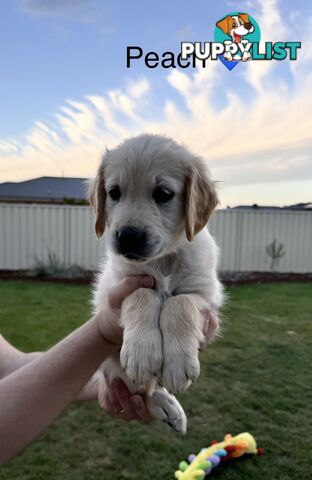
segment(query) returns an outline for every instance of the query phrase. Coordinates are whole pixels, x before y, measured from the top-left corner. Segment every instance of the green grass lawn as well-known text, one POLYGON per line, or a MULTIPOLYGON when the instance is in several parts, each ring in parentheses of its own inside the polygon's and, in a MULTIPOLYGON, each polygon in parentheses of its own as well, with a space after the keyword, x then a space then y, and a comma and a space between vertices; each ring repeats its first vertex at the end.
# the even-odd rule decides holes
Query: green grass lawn
MULTIPOLYGON (((0 480, 107 480, 158 480, 172 479, 179 461, 208 444, 212 439, 220 439, 228 432, 235 434, 244 431, 250 431, 266 451, 265 457, 252 457, 219 467, 210 478, 233 480, 258 479, 279 480, 312 478, 312 306, 312 283, 283 283, 233 287, 228 289, 229 299, 224 314, 224 336, 201 354, 202 373, 199 381, 185 394, 179 396, 188 416, 188 432, 186 436, 175 434, 166 424, 156 423, 148 426, 137 422, 127 423, 113 419, 102 412, 95 402, 71 407, 39 440, 13 461, 0 469, 0 480)), ((89 287, 23 282, 0 282, 0 331, 13 344, 26 351, 46 349, 88 318, 90 291, 89 287)))

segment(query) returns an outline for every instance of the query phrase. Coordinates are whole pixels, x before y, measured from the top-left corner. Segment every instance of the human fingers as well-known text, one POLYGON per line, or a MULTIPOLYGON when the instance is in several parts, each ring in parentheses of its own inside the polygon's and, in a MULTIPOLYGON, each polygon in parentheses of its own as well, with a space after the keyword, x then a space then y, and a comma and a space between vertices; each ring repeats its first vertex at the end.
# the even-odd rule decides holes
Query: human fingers
POLYGON ((218 312, 212 309, 210 312, 209 316, 208 327, 207 335, 208 339, 209 339, 213 338, 215 334, 216 334, 219 328, 219 321, 218 312))
POLYGON ((203 324, 202 331, 204 336, 204 340, 201 342, 200 346, 200 350, 203 350, 207 345, 215 336, 218 330, 219 326, 218 314, 217 311, 216 311, 211 308, 206 308, 200 311, 203 317, 203 324))
POLYGON ((154 285, 154 278, 148 275, 141 275, 139 276, 131 276, 127 277, 120 282, 110 290, 108 297, 109 302, 113 308, 119 308, 125 298, 139 288, 152 288, 154 285))
POLYGON ((104 374, 105 378, 106 388, 106 392, 105 392, 108 399, 108 401, 113 411, 109 411, 109 413, 113 415, 114 414, 120 413, 122 409, 122 407, 116 396, 114 386, 114 380, 111 382, 106 372, 104 374))
POLYGON ((137 417, 137 419, 142 420, 148 423, 152 422, 154 419, 150 414, 147 409, 145 402, 141 395, 137 394, 130 396, 131 405, 137 417))
POLYGON ((132 420, 136 418, 136 414, 132 406, 130 398, 131 396, 129 391, 125 383, 119 378, 115 378, 112 382, 112 387, 114 391, 115 396, 121 407, 120 414, 124 414, 124 417, 127 417, 128 420, 132 420))

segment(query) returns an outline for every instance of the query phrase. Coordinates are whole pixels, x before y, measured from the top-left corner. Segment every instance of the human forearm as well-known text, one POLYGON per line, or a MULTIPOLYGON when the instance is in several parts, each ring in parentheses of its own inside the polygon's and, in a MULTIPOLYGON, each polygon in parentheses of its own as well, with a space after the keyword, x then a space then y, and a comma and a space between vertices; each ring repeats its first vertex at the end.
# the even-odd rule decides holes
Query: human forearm
POLYGON ((96 319, 92 319, 52 348, 21 368, 5 378, 0 383, 0 438, 6 438, 5 444, 0 442, 0 463, 4 463, 33 441, 78 395, 81 390, 104 359, 111 354, 115 347, 104 339, 99 330, 96 319))
MULTIPOLYGON (((11 344, 0 334, 0 380, 42 356, 45 352, 32 352, 26 353, 19 350, 11 344)), ((98 386, 95 378, 92 376, 88 382, 82 389, 75 400, 79 401, 96 400, 98 395, 98 386)))
MULTIPOLYGON (((135 276, 126 278, 108 292, 103 301, 101 311, 91 320, 60 342, 55 346, 12 373, 5 376, 13 357, 17 358, 19 352, 11 346, 0 340, 0 377, 4 378, 0 382, 0 442, 5 437, 5 442, 0 443, 0 463, 6 462, 28 445, 51 424, 56 417, 74 400, 99 366, 116 348, 120 348, 122 341, 122 330, 119 325, 121 306, 124 299, 138 288, 152 288, 154 284, 153 278, 146 276, 135 276), (1 359, 6 359, 1 365, 1 359)), ((90 392, 83 391, 83 395, 90 392)), ((90 389, 92 394, 94 386, 90 389)))

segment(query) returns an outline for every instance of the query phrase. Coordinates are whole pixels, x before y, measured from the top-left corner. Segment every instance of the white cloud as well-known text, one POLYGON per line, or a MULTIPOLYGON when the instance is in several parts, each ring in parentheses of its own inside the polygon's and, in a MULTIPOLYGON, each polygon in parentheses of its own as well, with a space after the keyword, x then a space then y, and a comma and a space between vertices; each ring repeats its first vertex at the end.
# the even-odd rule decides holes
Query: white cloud
POLYGON ((146 131, 167 134, 186 144, 207 159, 216 177, 229 185, 243 185, 261 182, 276 182, 312 178, 312 163, 310 159, 312 123, 310 112, 312 108, 311 87, 311 76, 289 93, 280 86, 266 92, 258 92, 252 100, 244 101, 244 98, 228 92, 226 106, 220 110, 212 106, 211 99, 217 87, 218 71, 212 74, 210 70, 200 70, 191 76, 181 72, 170 73, 168 81, 172 88, 180 94, 184 105, 182 109, 178 102, 169 99, 164 105, 162 118, 157 121, 150 114, 155 108, 153 89, 147 80, 141 80, 125 89, 110 91, 104 96, 90 95, 81 101, 68 100, 56 115, 56 124, 51 126, 38 121, 22 142, 0 142, 1 164, 6 166, 0 169, 2 180, 30 177, 36 175, 57 175, 64 170, 66 175, 87 176, 93 175, 101 153, 106 146, 114 146, 125 137, 146 131), (1 148, 1 145, 15 145, 11 147, 1 148))
MULTIPOLYGON (((111 9, 101 0, 23 0, 21 4, 22 10, 28 14, 40 17, 48 17, 62 19, 87 24, 96 24, 99 29, 104 33, 109 34, 114 32, 115 28, 111 20, 111 9)), ((63 36, 67 36, 70 32, 61 29, 57 31, 63 36)))
POLYGON ((137 82, 130 85, 129 90, 129 95, 135 98, 140 98, 148 93, 150 89, 150 85, 148 81, 144 78, 143 78, 137 82))
POLYGON ((95 11, 99 12, 100 8, 99 2, 95 0, 23 0, 22 4, 22 8, 27 12, 31 14, 45 16, 67 16, 71 15, 77 18, 86 17, 84 16, 90 14, 94 15, 95 11))
POLYGON ((18 146, 14 140, 0 140, 0 155, 1 153, 5 154, 9 154, 16 153, 18 150, 18 146))
POLYGON ((23 5, 24 9, 32 13, 45 15, 62 13, 65 11, 71 10, 71 11, 83 8, 93 3, 93 0, 24 0, 23 5))
MULTIPOLYGON (((211 62, 208 68, 199 70, 191 74, 176 70, 169 74, 166 80, 172 92, 161 102, 152 83, 144 78, 125 87, 109 91, 104 95, 89 95, 79 100, 68 100, 56 114, 54 125, 38 121, 23 139, 4 139, 0 141, 0 181, 22 179, 42 175, 58 175, 62 172, 69 176, 90 176, 94 174, 101 154, 105 147, 113 147, 125 137, 145 132, 166 134, 186 144, 193 150, 206 158, 216 178, 221 181, 224 189, 236 195, 239 190, 251 192, 253 187, 262 182, 267 186, 269 192, 278 191, 281 199, 283 189, 277 189, 277 185, 312 179, 311 149, 312 145, 312 99, 311 95, 312 75, 308 69, 310 57, 302 55, 300 61, 292 63, 289 70, 291 88, 284 82, 277 82, 273 72, 274 67, 266 66, 263 70, 248 64, 249 72, 242 75, 242 81, 253 86, 253 95, 235 94, 229 83, 224 87, 228 73, 219 62, 211 62), (224 101, 221 107, 215 105, 214 98, 222 95, 224 101)), ((271 13, 270 28, 275 29, 281 24, 276 0, 264 0, 262 14, 271 13)), ((283 203, 292 203, 285 189, 283 203)), ((226 203, 230 202, 229 196, 225 193, 226 203)), ((302 32, 304 37, 312 34, 302 32)), ((292 196, 298 200, 293 191, 292 196)), ((275 198, 273 194, 268 198, 275 198)))
POLYGON ((192 27, 190 26, 192 25, 185 25, 178 30, 176 34, 176 38, 180 41, 192 41, 194 37, 194 32, 192 27))
MULTIPOLYGON (((271 42, 290 40, 284 37, 288 34, 285 22, 282 18, 278 6, 278 0, 257 0, 250 11, 251 15, 255 8, 257 12, 256 18, 261 30, 260 52, 264 52, 264 42, 272 41, 271 42)), ((246 69, 245 78, 256 90, 264 90, 264 86, 263 81, 275 66, 274 62, 267 60, 259 61, 249 62, 246 69)))

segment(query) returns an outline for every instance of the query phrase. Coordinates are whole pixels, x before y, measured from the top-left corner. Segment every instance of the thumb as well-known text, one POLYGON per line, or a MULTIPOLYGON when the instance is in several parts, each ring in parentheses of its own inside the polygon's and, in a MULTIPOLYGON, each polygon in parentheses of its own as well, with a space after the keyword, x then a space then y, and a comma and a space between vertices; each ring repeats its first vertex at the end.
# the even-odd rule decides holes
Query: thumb
POLYGON ((125 278, 118 284, 111 289, 110 289, 108 297, 109 303, 111 304, 112 308, 116 308, 120 307, 125 298, 139 288, 152 288, 155 282, 153 276, 143 275, 138 276, 130 276, 125 278))

